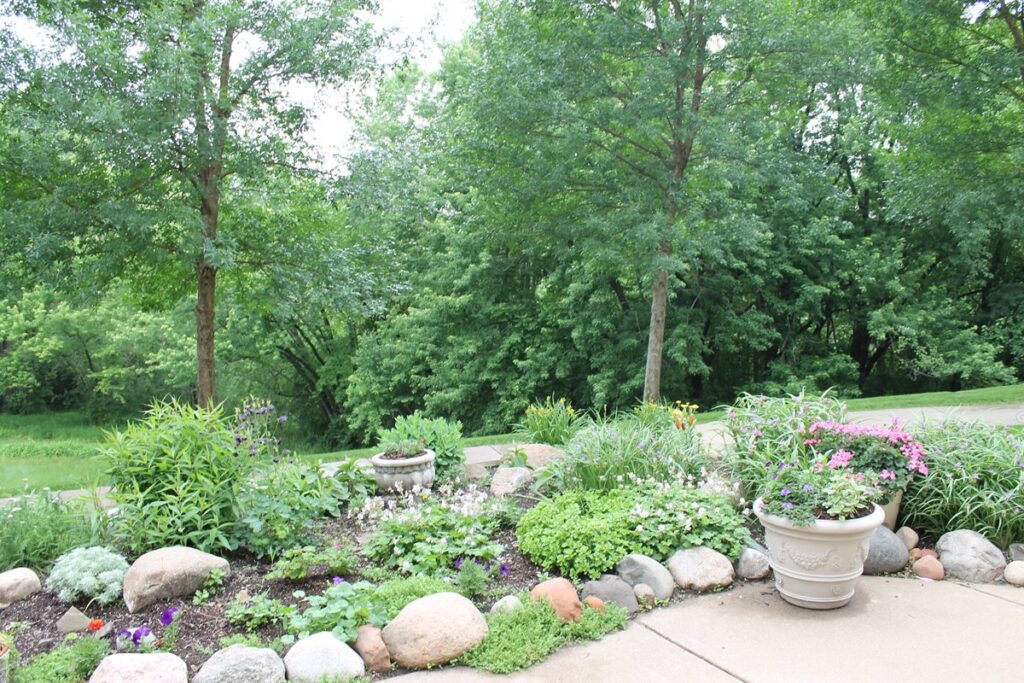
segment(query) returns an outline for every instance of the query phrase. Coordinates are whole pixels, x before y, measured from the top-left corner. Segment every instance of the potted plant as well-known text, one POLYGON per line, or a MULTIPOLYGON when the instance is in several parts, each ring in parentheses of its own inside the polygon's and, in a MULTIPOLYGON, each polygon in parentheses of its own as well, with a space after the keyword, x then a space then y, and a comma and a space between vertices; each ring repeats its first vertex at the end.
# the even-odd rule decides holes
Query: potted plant
POLYGON ((809 461, 825 458, 830 469, 846 469, 862 473, 873 479, 880 494, 876 502, 882 506, 885 514, 884 523, 890 530, 894 529, 904 491, 915 474, 925 475, 929 472, 925 462, 927 456, 921 444, 903 429, 898 420, 888 427, 843 423, 830 420, 813 423, 809 429, 802 444, 811 450, 809 461))
POLYGON ((764 527, 771 566, 773 570, 777 589, 786 601, 798 606, 813 609, 833 609, 846 605, 854 596, 856 580, 862 574, 872 532, 883 523, 884 512, 874 501, 879 494, 874 482, 864 474, 835 468, 831 470, 823 459, 808 468, 781 463, 768 479, 754 505, 754 512, 764 527))
POLYGON ((384 442, 380 444, 382 451, 370 459, 374 469, 374 475, 380 491, 402 492, 411 490, 415 487, 430 488, 435 477, 435 452, 425 447, 422 441, 405 440, 394 442, 384 442))

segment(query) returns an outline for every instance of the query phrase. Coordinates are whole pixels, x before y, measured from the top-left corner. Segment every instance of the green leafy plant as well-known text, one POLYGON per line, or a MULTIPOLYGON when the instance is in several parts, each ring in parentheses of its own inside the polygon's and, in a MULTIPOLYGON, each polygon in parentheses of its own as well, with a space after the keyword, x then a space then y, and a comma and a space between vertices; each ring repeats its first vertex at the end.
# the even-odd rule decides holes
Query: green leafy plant
POLYGON ((62 601, 73 602, 83 598, 94 600, 101 604, 108 604, 121 598, 124 575, 129 567, 127 560, 120 554, 106 547, 96 546, 85 548, 78 548, 63 555, 57 560, 46 582, 47 589, 56 593, 62 601))
POLYGON ((193 597, 193 604, 197 606, 202 606, 208 603, 211 597, 222 590, 225 582, 225 572, 218 567, 213 567, 201 587, 196 592, 193 597))
POLYGON ((268 625, 283 624, 296 613, 296 608, 279 600, 270 598, 265 594, 260 593, 251 596, 246 600, 234 599, 225 612, 225 617, 230 624, 240 626, 251 632, 268 625))
POLYGON ((390 458, 411 458, 419 455, 423 453, 425 447, 422 441, 407 439, 405 440, 381 442, 378 447, 383 455, 390 458))
POLYGON ((455 576, 455 585, 459 593, 469 598, 474 598, 483 594, 496 571, 497 567, 492 570, 492 566, 475 559, 475 561, 457 561, 458 566, 455 576))
POLYGON ((610 491, 571 491, 542 502, 523 515, 517 527, 517 537, 521 550, 544 569, 555 570, 572 579, 597 576, 609 570, 626 554, 638 552, 663 560, 679 549, 705 545, 735 559, 750 536, 743 519, 724 496, 707 493, 679 484, 655 484, 646 487, 614 489, 610 491))
POLYGON ((316 632, 331 631, 341 642, 351 642, 355 640, 357 627, 366 624, 382 626, 386 623, 384 616, 374 598, 374 587, 370 583, 363 581, 352 583, 335 580, 322 595, 307 596, 304 591, 296 591, 293 595, 306 603, 308 607, 301 612, 292 613, 285 627, 289 635, 302 638, 316 632))
POLYGON ((58 557, 74 548, 106 542, 109 536, 105 524, 90 525, 90 517, 80 504, 61 502, 57 495, 48 491, 36 492, 27 492, 10 503, 0 505, 0 528, 4 529, 0 536, 0 572, 19 567, 27 567, 40 571, 46 571, 58 557))
POLYGON ((462 437, 462 424, 458 421, 451 422, 442 418, 427 418, 419 410, 410 415, 397 417, 393 428, 379 430, 378 435, 379 441, 383 443, 392 443, 411 440, 420 443, 435 452, 436 457, 435 466, 437 477, 442 480, 457 478, 461 476, 464 459, 461 443, 462 437))
POLYGON ((881 490, 874 485, 875 481, 864 474, 837 468, 829 468, 823 460, 811 467, 781 463, 775 468, 762 487, 759 494, 762 500, 762 510, 769 514, 785 518, 800 526, 809 526, 817 520, 846 520, 870 514, 874 503, 882 498, 881 490))
POLYGON ((306 546, 287 551, 274 564, 271 571, 265 576, 269 579, 298 581, 315 576, 347 574, 351 573, 359 559, 348 545, 337 544, 332 546, 320 548, 306 546))
POLYGON ((330 478, 333 482, 332 493, 343 507, 355 507, 361 505, 364 500, 375 493, 377 488, 374 476, 361 465, 357 458, 351 458, 336 464, 336 469, 330 478))
POLYGON ((948 420, 942 423, 926 425, 918 435, 928 456, 929 475, 915 478, 905 494, 901 508, 901 516, 904 522, 923 533, 936 538, 948 530, 965 528, 977 531, 1004 548, 1014 542, 1024 542, 1024 434, 978 422, 948 420))
POLYGON ((265 641, 257 635, 250 633, 245 634, 234 634, 229 636, 221 637, 218 641, 218 645, 220 649, 225 649, 233 645, 239 644, 255 648, 268 648, 273 650, 281 656, 284 652, 285 646, 279 638, 275 638, 269 641, 265 641))
POLYGON ((532 443, 543 443, 553 445, 562 445, 569 441, 577 429, 580 419, 579 414, 565 398, 554 399, 554 397, 548 397, 541 403, 534 403, 527 407, 521 423, 515 425, 515 431, 525 440, 532 443))
POLYGON ((13 671, 13 683, 85 683, 110 649, 108 640, 69 634, 61 645, 51 651, 34 657, 30 663, 13 671))
POLYGON ((170 545, 184 545, 210 551, 235 549, 234 530, 242 513, 241 496, 253 463, 250 457, 239 451, 231 430, 220 409, 193 407, 174 402, 157 402, 147 412, 144 420, 129 424, 125 431, 112 433, 106 452, 114 497, 122 513, 116 517, 119 537, 132 550, 138 552, 170 545))
POLYGON ((405 606, 417 599, 437 593, 451 591, 452 587, 451 583, 440 578, 422 575, 387 580, 374 588, 373 599, 388 622, 394 619, 405 606))

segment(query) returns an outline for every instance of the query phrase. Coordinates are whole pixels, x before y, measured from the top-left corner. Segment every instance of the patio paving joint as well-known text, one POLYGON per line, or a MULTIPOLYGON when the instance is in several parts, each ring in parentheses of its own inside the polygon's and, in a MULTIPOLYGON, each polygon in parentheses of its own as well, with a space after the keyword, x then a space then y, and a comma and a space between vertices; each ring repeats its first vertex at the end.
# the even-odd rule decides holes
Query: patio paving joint
POLYGON ((662 633, 656 629, 637 619, 635 623, 680 649, 697 658, 725 674, 742 683, 751 683, 749 680, 744 678, 724 667, 700 653, 689 648, 681 643, 662 633))

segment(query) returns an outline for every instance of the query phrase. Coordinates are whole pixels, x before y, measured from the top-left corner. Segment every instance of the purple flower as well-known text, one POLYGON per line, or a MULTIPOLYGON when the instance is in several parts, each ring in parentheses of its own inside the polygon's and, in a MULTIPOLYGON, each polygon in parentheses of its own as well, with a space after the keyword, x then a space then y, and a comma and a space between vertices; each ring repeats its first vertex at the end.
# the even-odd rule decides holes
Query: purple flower
POLYGON ((780 495, 784 497, 788 496, 792 493, 791 489, 787 488, 784 488, 780 491, 780 495))
POLYGON ((281 415, 278 419, 278 423, 283 423, 287 421, 289 416, 285 415, 281 415))
POLYGON ((132 641, 136 646, 140 645, 140 642, 152 635, 151 629, 147 626, 143 625, 136 629, 132 636, 132 641))
POLYGON ((804 484, 802 488, 804 489, 802 490, 809 492, 813 490, 813 486, 809 484, 804 484))
POLYGON ((460 570, 465 558, 460 558, 455 561, 453 566, 455 570, 460 570))
POLYGON ((339 585, 343 583, 345 583, 345 581, 342 577, 338 576, 334 576, 332 580, 333 584, 335 585, 339 585))
POLYGON ((793 506, 794 505, 790 502, 787 502, 783 503, 783 508, 786 509, 791 509, 793 506))
POLYGON ((160 619, 161 624, 165 626, 170 626, 173 622, 177 613, 180 611, 180 607, 170 607, 161 614, 160 619))
POLYGON ((507 577, 511 572, 509 565, 505 563, 501 563, 499 570, 500 577, 507 577))
POLYGON ((118 639, 122 638, 127 639, 132 637, 132 632, 127 629, 122 629, 116 632, 116 636, 118 639))

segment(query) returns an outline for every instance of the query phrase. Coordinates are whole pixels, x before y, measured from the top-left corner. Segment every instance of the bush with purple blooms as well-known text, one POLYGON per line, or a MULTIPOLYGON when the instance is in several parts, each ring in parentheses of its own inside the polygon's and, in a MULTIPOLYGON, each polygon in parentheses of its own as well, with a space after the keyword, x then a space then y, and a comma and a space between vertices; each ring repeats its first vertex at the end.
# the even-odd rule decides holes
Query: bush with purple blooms
POLYGON ((884 494, 876 484, 878 480, 861 473, 842 468, 829 468, 823 460, 811 467, 779 463, 762 488, 760 494, 763 512, 784 518, 799 526, 809 526, 817 520, 846 520, 870 514, 874 509, 873 504, 881 499, 884 494))
POLYGON ((274 404, 270 400, 249 396, 235 412, 235 423, 233 427, 233 437, 238 448, 251 456, 261 459, 276 459, 291 457, 291 450, 281 448, 282 442, 278 435, 281 426, 288 421, 287 415, 279 414, 274 404))

